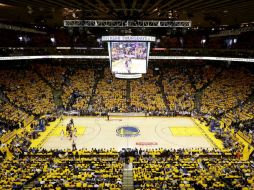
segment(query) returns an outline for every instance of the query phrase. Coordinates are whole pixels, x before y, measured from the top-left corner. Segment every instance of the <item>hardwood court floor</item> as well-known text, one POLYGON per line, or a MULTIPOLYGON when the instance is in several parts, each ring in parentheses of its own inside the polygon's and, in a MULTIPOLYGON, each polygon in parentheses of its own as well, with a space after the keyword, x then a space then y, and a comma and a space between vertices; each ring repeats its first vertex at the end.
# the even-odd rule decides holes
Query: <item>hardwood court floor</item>
MULTIPOLYGON (((114 148, 118 150, 125 148, 140 148, 144 149, 161 148, 175 148, 173 149, 182 148, 214 148, 213 146, 190 117, 116 117, 112 117, 109 122, 105 117, 73 117, 74 123, 78 130, 78 134, 75 140, 78 149, 85 148, 89 149, 94 148, 114 148)), ((66 124, 70 121, 70 117, 65 117, 57 126, 53 127, 49 133, 48 137, 44 138, 44 141, 39 143, 41 147, 48 149, 71 149, 72 140, 65 136, 61 138, 60 131, 65 128, 66 124)))

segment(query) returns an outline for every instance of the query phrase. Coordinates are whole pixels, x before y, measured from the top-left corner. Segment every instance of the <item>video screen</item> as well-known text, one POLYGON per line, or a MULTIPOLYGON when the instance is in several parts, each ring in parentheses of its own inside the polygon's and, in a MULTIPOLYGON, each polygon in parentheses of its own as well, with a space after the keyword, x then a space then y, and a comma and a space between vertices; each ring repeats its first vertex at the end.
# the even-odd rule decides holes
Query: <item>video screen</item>
POLYGON ((141 73, 146 73, 147 69, 147 54, 148 42, 111 42, 111 67, 112 73, 119 74, 129 74, 138 73, 143 74, 141 73))

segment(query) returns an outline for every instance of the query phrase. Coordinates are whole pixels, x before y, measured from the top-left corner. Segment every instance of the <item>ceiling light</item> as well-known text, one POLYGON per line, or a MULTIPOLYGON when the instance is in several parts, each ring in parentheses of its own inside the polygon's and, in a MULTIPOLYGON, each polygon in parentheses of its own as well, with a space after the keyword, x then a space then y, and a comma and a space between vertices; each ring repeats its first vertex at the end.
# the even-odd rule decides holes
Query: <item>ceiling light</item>
POLYGON ((156 8, 152 11, 154 12, 158 10, 158 8, 156 8))
POLYGON ((0 2, 0 7, 10 7, 10 5, 5 4, 1 3, 0 2))

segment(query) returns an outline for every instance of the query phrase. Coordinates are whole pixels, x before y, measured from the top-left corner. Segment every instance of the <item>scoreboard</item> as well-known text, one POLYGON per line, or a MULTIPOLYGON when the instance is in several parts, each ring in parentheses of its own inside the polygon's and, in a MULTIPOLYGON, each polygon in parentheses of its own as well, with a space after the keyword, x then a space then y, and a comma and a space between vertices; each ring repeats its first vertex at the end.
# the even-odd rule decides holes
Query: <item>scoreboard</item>
POLYGON ((124 78, 126 79, 139 78, 143 76, 141 75, 147 73, 148 62, 150 47, 150 42, 155 41, 155 37, 149 36, 102 36, 102 41, 108 41, 108 48, 110 63, 111 72, 118 78, 124 78))

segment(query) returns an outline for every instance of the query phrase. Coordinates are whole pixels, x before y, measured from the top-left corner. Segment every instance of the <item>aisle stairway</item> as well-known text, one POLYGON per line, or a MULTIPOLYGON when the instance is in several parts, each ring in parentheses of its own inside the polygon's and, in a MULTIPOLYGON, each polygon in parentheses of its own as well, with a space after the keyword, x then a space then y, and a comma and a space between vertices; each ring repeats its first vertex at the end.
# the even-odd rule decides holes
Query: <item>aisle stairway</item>
POLYGON ((99 82, 104 76, 104 71, 103 69, 101 70, 96 70, 98 71, 94 73, 95 81, 93 85, 92 92, 89 99, 88 104, 88 111, 92 110, 93 108, 93 100, 96 94, 97 86, 99 82))
POLYGON ((131 82, 132 81, 128 80, 126 82, 126 104, 128 109, 131 105, 130 102, 131 104, 131 89, 130 84, 131 82))
POLYGON ((196 93, 194 95, 194 108, 198 111, 200 111, 200 109, 202 105, 202 101, 203 93, 207 87, 208 87, 214 82, 217 77, 221 75, 221 74, 224 70, 226 68, 221 68, 216 74, 213 78, 214 79, 210 80, 201 87, 200 89, 196 90, 196 93))
POLYGON ((166 107, 168 111, 170 110, 169 103, 169 102, 165 93, 163 83, 162 85, 163 76, 162 75, 164 74, 160 74, 159 79, 157 82, 157 83, 160 88, 160 92, 162 96, 162 98, 166 107))
POLYGON ((201 105, 203 92, 201 91, 199 91, 195 93, 194 96, 194 109, 199 111, 201 109, 201 105))
POLYGON ((134 190, 133 177, 133 167, 132 163, 128 163, 130 164, 125 164, 123 172, 123 182, 122 189, 125 190, 134 190))
POLYGON ((34 189, 34 185, 35 181, 43 175, 43 172, 41 172, 38 176, 33 179, 31 179, 28 183, 24 185, 23 190, 30 190, 34 189))
POLYGON ((245 144, 244 148, 242 153, 243 155, 241 159, 244 161, 249 160, 250 156, 254 150, 254 149, 251 145, 250 147, 249 144, 245 144))
POLYGON ((62 94, 62 90, 52 90, 53 98, 54 102, 58 109, 59 108, 63 108, 62 94))
POLYGON ((54 102, 55 104, 58 108, 62 108, 63 107, 62 94, 62 88, 63 84, 62 84, 60 89, 57 88, 50 82, 37 70, 33 68, 33 70, 37 75, 44 83, 50 87, 53 97, 54 102))
POLYGON ((29 115, 33 115, 33 113, 31 111, 27 110, 26 109, 22 107, 17 105, 14 101, 11 101, 9 97, 5 94, 5 92, 0 89, 0 100, 2 101, 10 104, 17 109, 22 111, 28 114, 29 115))
POLYGON ((42 81, 46 84, 52 89, 56 89, 55 88, 52 84, 53 83, 50 83, 40 72, 39 73, 37 69, 33 68, 32 67, 33 70, 42 81))
POLYGON ((62 97, 63 96, 64 86, 69 86, 71 83, 70 76, 72 76, 73 75, 75 70, 72 68, 67 68, 65 72, 62 76, 63 77, 63 81, 61 85, 60 89, 56 89, 54 88, 52 89, 53 97, 55 103, 58 107, 59 108, 64 108, 62 97))
MULTIPOLYGON (((229 109, 224 112, 224 115, 231 113, 229 112, 234 112, 236 110, 241 106, 242 107, 244 107, 246 104, 251 103, 249 106, 251 106, 254 101, 254 88, 253 88, 251 93, 244 101, 237 104, 233 107, 229 109)), ((232 120, 234 116, 233 114, 232 118, 232 120)))
POLYGON ((202 92, 209 86, 214 82, 212 81, 216 81, 214 80, 221 75, 221 73, 226 69, 224 68, 220 68, 220 69, 215 75, 212 80, 210 80, 206 83, 198 90, 196 91, 198 92, 202 92))

